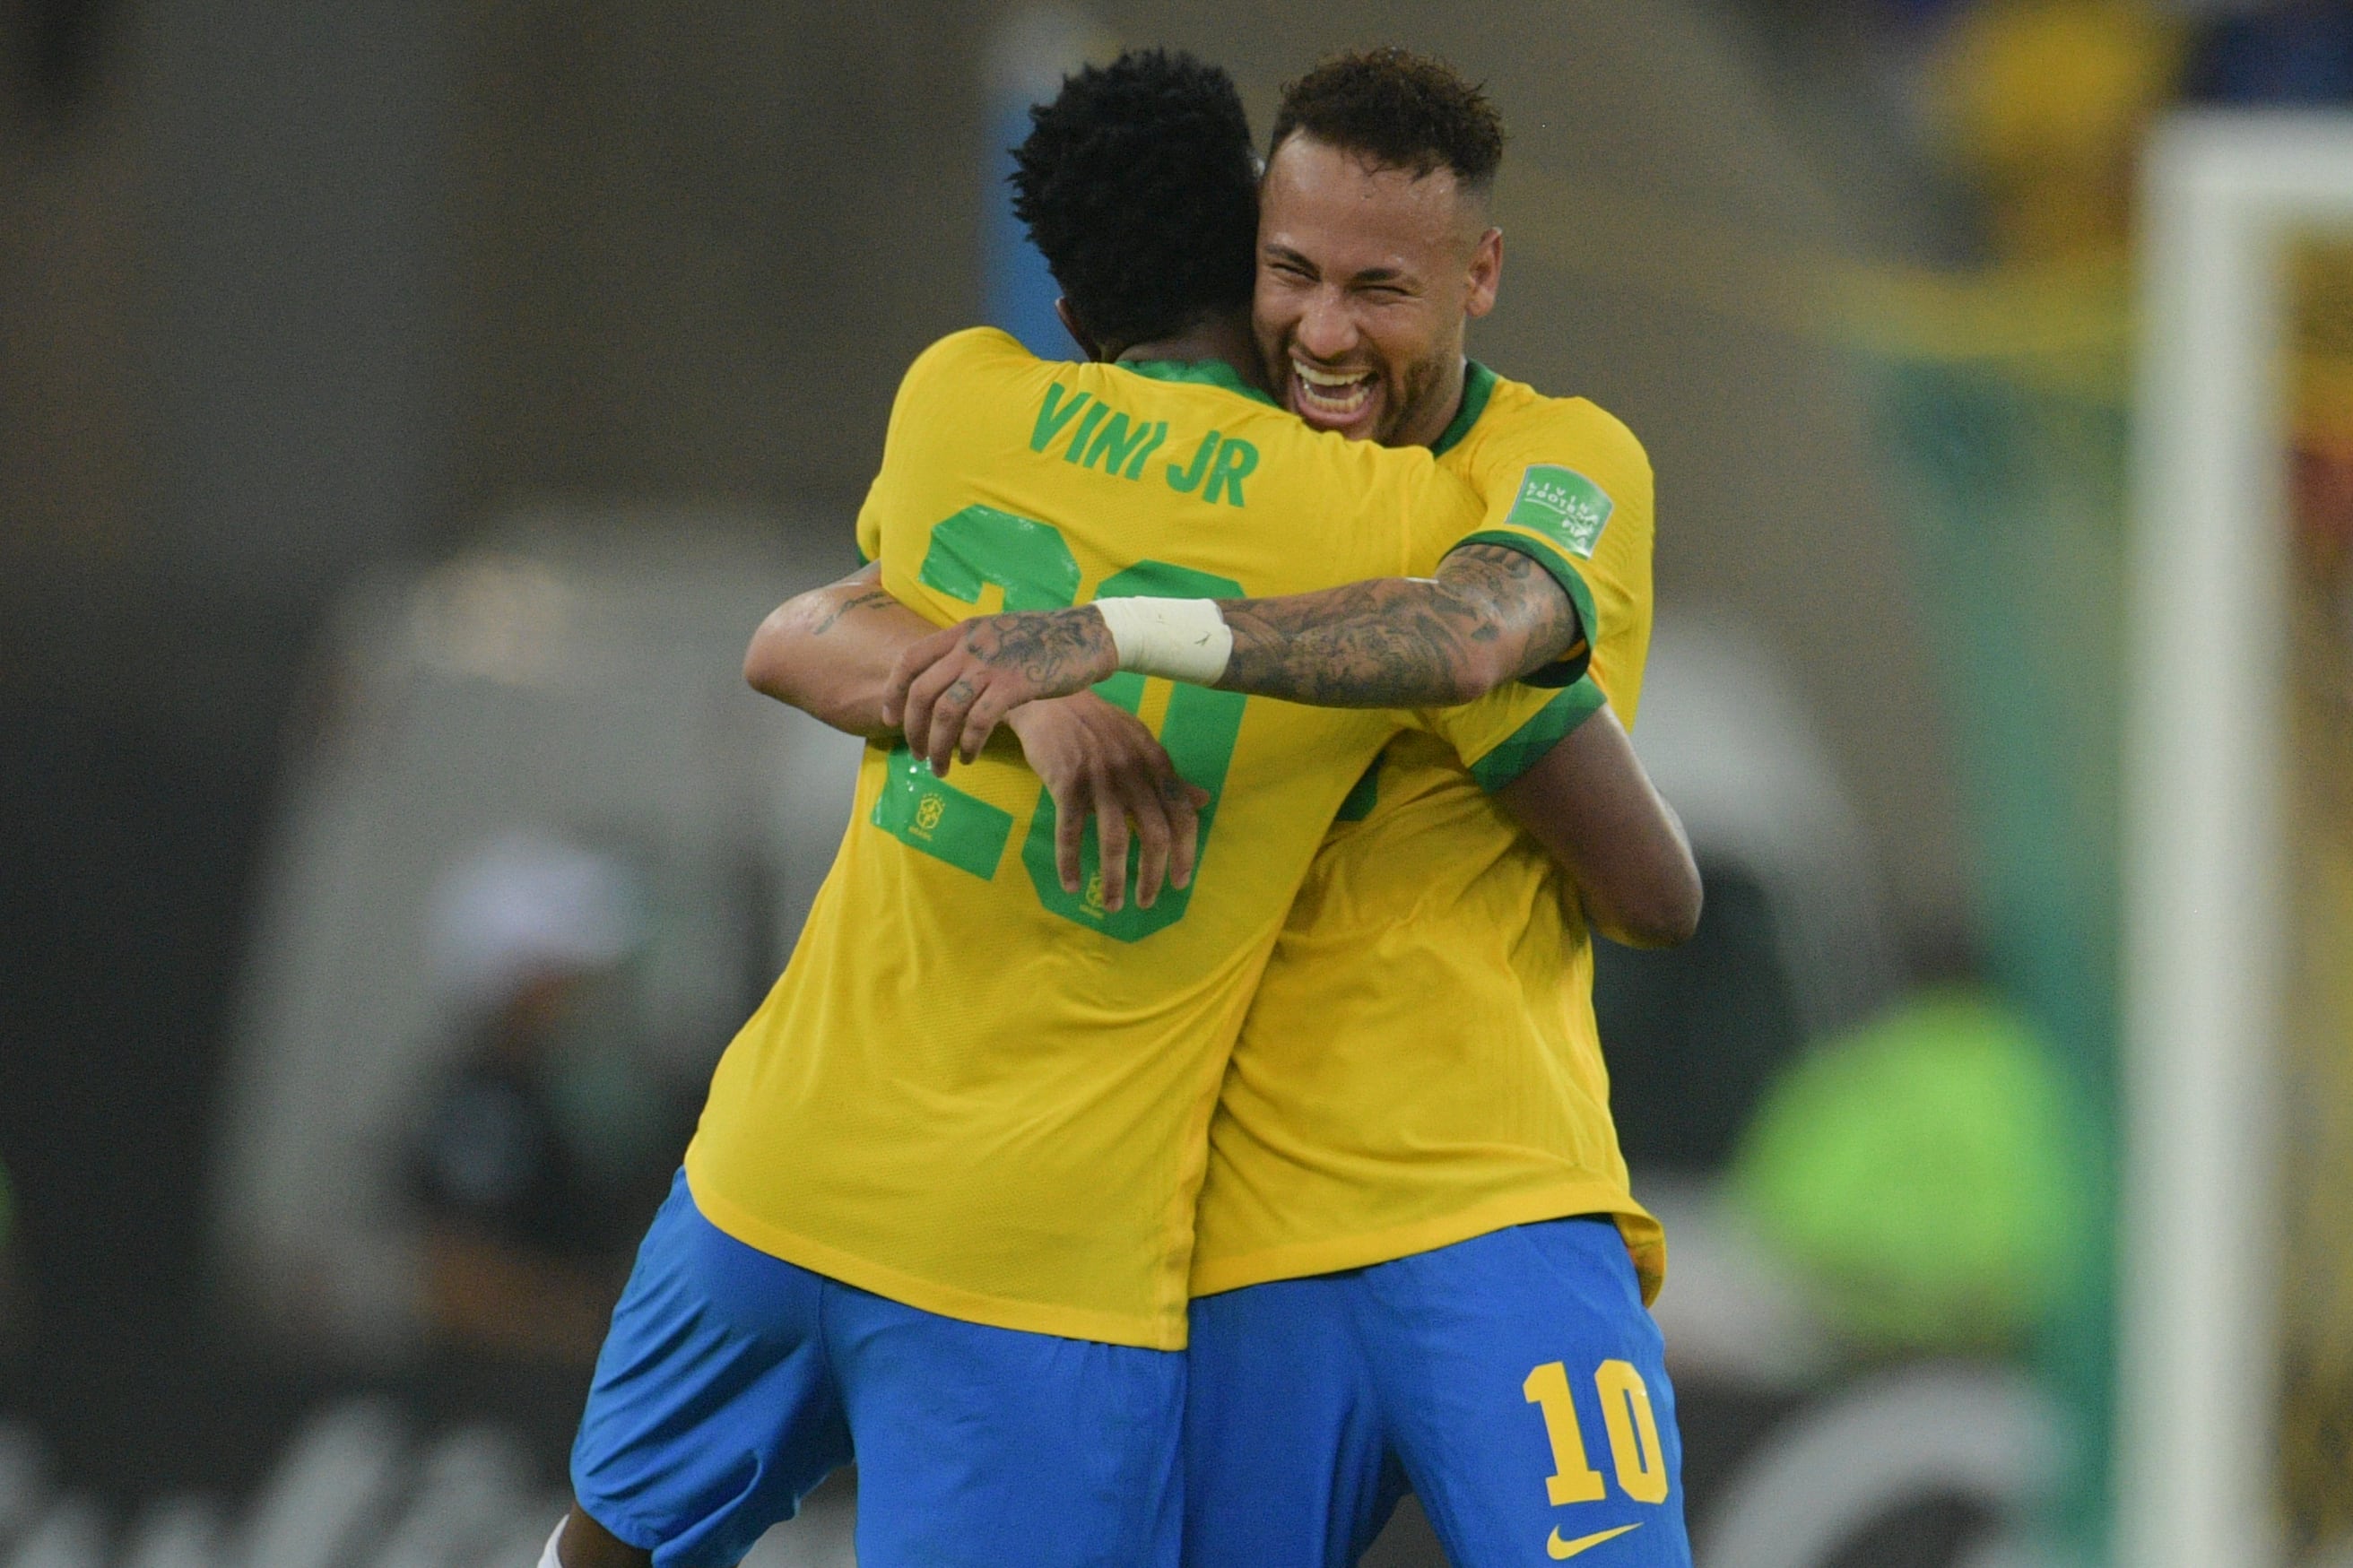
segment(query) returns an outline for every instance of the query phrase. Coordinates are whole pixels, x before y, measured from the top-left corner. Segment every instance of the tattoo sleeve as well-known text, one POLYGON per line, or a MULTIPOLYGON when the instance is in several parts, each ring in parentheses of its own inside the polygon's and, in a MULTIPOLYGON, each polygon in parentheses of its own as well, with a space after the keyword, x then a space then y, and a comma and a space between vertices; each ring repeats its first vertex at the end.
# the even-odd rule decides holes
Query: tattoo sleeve
POLYGON ((1219 602, 1235 643, 1220 688, 1326 707, 1444 707, 1471 700, 1571 653, 1586 635, 1569 595, 1535 559, 1507 547, 1482 543, 1463 546, 1447 555, 1435 579, 1384 578, 1304 595, 1219 602))

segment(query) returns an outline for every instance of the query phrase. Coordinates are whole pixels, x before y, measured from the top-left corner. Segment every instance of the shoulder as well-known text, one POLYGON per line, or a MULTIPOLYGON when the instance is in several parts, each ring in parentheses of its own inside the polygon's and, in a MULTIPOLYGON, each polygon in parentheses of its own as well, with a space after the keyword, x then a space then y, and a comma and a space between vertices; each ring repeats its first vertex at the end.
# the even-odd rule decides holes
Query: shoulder
POLYGON ((980 327, 962 330, 937 340, 917 355, 902 379, 902 388, 912 390, 969 376, 990 374, 1017 374, 1045 369, 1047 362, 1040 361, 1017 340, 997 328, 980 327))
POLYGON ((1057 374, 1075 368, 1066 363, 1040 361, 1017 340, 995 328, 974 328, 949 334, 923 350, 904 374, 893 399, 887 438, 902 461, 915 447, 937 452, 1001 437, 1008 419, 1017 421, 1057 374))
POLYGON ((1584 461, 1606 468, 1613 477, 1638 473, 1647 479, 1651 470, 1647 454, 1632 430, 1621 420, 1588 398, 1550 396, 1523 383, 1498 378, 1484 415, 1464 447, 1478 447, 1488 461, 1520 462, 1556 462, 1574 467, 1584 461))

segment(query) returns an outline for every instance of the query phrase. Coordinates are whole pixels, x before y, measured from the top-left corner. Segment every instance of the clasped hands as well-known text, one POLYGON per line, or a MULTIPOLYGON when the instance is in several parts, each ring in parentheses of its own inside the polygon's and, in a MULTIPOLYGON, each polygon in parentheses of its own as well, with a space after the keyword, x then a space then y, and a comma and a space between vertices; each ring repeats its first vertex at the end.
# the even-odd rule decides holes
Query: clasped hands
POLYGON ((1056 805, 1056 871, 1066 892, 1080 890, 1084 826, 1091 816, 1097 823, 1103 905, 1115 911, 1124 904, 1130 833, 1139 847, 1135 890, 1138 906, 1150 908, 1165 885, 1188 887, 1198 854, 1199 811, 1210 797, 1178 775, 1165 748, 1138 718, 1087 689, 1116 671, 1116 652, 1100 615, 1082 608, 983 616, 942 629, 906 649, 895 665, 883 700, 883 719, 900 728, 911 751, 944 778, 954 759, 973 762, 1000 721, 1013 731, 1056 805))

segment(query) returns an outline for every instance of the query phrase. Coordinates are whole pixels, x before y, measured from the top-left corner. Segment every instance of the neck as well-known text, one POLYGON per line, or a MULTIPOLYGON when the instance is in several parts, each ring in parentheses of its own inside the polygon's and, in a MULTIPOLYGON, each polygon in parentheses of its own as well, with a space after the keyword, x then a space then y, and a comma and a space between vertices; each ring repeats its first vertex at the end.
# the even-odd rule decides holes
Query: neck
POLYGON ((1178 332, 1123 349, 1114 358, 1119 361, 1173 361, 1189 363, 1214 360, 1229 363, 1248 384, 1264 392, 1269 390, 1246 315, 1219 312, 1204 318, 1178 332))
POLYGON ((1447 360, 1445 372, 1419 409, 1409 416, 1386 444, 1394 447, 1431 446, 1444 434, 1459 413, 1467 386, 1467 358, 1459 350, 1447 360))

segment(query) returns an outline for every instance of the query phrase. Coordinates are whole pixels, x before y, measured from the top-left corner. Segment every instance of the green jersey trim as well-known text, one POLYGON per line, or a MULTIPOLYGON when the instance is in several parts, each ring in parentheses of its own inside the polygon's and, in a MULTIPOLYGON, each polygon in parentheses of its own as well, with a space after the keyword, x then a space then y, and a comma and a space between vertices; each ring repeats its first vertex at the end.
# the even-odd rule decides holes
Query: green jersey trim
POLYGON ((1520 729, 1469 768, 1472 777, 1484 790, 1493 793, 1521 778, 1548 752, 1601 708, 1607 700, 1588 673, 1562 689, 1520 729))
POLYGON ((1157 381, 1213 385, 1271 406, 1279 406, 1271 396, 1246 382, 1233 366, 1224 361, 1213 359, 1190 362, 1161 360, 1157 361, 1115 362, 1116 367, 1157 381))
POLYGON ((1581 645, 1562 659, 1522 678, 1525 683, 1543 687, 1567 687, 1585 675, 1599 629, 1590 588, 1568 556, 1537 535, 1502 530, 1489 530, 1472 533, 1458 541, 1453 548, 1474 543, 1493 544, 1518 551, 1542 564, 1568 595, 1580 621, 1581 645))
POLYGON ((1498 379, 1496 374, 1478 362, 1467 361, 1462 398, 1455 416, 1430 448, 1435 456, 1442 456, 1464 438, 1482 416, 1498 379))

